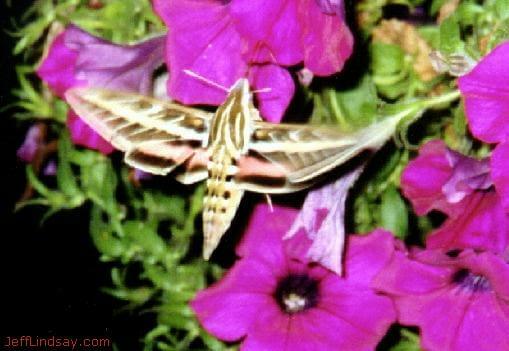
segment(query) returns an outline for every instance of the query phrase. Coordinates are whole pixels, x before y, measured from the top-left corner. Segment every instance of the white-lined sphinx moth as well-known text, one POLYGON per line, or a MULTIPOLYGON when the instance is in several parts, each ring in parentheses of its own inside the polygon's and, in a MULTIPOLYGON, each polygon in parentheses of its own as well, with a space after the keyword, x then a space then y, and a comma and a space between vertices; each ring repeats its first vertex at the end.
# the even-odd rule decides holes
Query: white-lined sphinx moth
POLYGON ((125 163, 147 172, 162 175, 175 171, 177 179, 185 185, 206 179, 207 191, 204 199, 203 222, 204 241, 203 256, 208 259, 229 227, 245 190, 268 194, 293 192, 310 186, 315 178, 350 159, 363 150, 378 148, 391 136, 398 121, 392 118, 381 121, 353 133, 342 132, 333 127, 322 127, 294 124, 273 124, 262 121, 253 103, 247 80, 239 79, 230 90, 225 102, 213 113, 183 106, 140 95, 95 88, 75 88, 66 92, 66 99, 79 116, 103 137, 125 153, 125 163))

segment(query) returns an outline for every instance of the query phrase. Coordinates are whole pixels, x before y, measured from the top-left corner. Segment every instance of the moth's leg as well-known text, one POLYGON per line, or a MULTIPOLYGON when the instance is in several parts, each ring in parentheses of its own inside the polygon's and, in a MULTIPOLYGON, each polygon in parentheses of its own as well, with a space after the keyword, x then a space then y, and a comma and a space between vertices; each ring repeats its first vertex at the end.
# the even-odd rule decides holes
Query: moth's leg
POLYGON ((264 194, 268 205, 271 213, 274 212, 272 201, 270 195, 266 193, 267 194, 264 194))

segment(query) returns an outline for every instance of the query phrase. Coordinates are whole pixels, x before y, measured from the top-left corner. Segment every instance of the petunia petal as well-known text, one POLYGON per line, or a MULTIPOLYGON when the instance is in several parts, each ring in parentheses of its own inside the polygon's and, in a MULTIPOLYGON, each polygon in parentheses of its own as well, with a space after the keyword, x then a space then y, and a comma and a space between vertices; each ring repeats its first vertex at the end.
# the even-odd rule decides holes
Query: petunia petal
MULTIPOLYGON (((363 351, 373 350, 385 333, 390 325, 395 319, 395 315, 392 311, 392 318, 375 322, 382 324, 383 333, 373 331, 361 325, 359 320, 348 320, 337 314, 317 308, 309 311, 305 315, 295 317, 290 320, 290 331, 288 334, 288 341, 285 350, 303 350, 307 351, 318 350, 365 350, 363 351)), ((386 298, 386 300, 390 305, 390 300, 386 298)))
POLYGON ((277 283, 277 273, 271 264, 267 264, 259 260, 242 259, 227 273, 220 282, 205 290, 199 292, 191 304, 201 323, 209 332, 224 340, 233 341, 242 337, 251 329, 251 325, 257 320, 261 310, 273 309, 279 311, 272 296, 274 290, 277 283))
POLYGON ((286 336, 288 335, 289 329, 290 318, 279 310, 273 305, 268 304, 256 312, 256 319, 252 324, 248 335, 242 344, 240 350, 243 351, 256 351, 260 350, 269 351, 277 351, 286 350, 286 336))
POLYGON ((451 214, 452 208, 442 192, 442 188, 452 175, 452 168, 446 156, 446 147, 443 141, 435 140, 425 144, 420 148, 418 157, 410 162, 405 169, 401 177, 401 184, 404 195, 409 199, 418 215, 423 215, 433 209, 438 209, 446 213, 451 214))
POLYGON ((509 262, 503 259, 501 256, 488 252, 475 253, 473 250, 470 250, 459 257, 458 268, 462 268, 465 267, 474 273, 487 278, 491 287, 497 294, 500 298, 509 301, 509 262))
POLYGON ((342 0, 316 0, 316 1, 322 12, 323 12, 327 14, 336 14, 343 22, 344 20, 345 12, 344 1, 342 0))
POLYGON ((275 123, 280 122, 286 109, 287 108, 294 93, 295 88, 294 83, 288 71, 280 66, 270 64, 253 66, 251 70, 249 79, 256 90, 263 90, 256 94, 259 104, 259 110, 262 117, 271 122, 275 123))
POLYGON ((509 218, 502 207, 500 199, 497 193, 493 191, 486 192, 477 192, 471 195, 463 201, 461 206, 463 210, 461 214, 450 218, 440 227, 431 233, 426 239, 426 247, 433 249, 440 248, 448 250, 468 248, 472 248, 484 250, 490 250, 494 252, 503 252, 509 244, 509 218))
POLYGON ((509 123, 506 122, 509 115, 509 89, 507 82, 509 79, 509 66, 507 58, 509 57, 509 41, 498 46, 479 62, 471 72, 465 75, 458 80, 458 84, 461 92, 464 98, 466 113, 470 129, 475 137, 485 142, 492 143, 505 141, 509 136, 509 123))
MULTIPOLYGON (((349 189, 351 188, 363 170, 363 167, 358 167, 345 175, 335 182, 325 186, 320 189, 310 192, 307 197, 300 213, 285 237, 285 239, 291 238, 302 229, 312 242, 306 256, 313 262, 318 262, 338 274, 342 273, 342 263, 345 235, 344 220, 345 204, 349 189)), ((293 248, 303 249, 302 247, 294 245, 293 248)))
POLYGON ((233 24, 228 12, 228 7, 219 1, 209 0, 200 1, 186 0, 174 1, 154 0, 154 8, 170 29, 167 40, 166 59, 170 72, 170 78, 168 82, 168 92, 171 97, 185 104, 205 104, 220 105, 225 99, 227 92, 213 85, 186 74, 183 70, 188 70, 228 89, 241 77, 245 74, 247 67, 241 55, 243 43, 233 24))
MULTIPOLYGON (((360 289, 346 282, 342 282, 341 286, 331 286, 326 290, 322 290, 324 298, 320 302, 319 309, 336 316, 347 323, 355 329, 364 334, 364 339, 371 339, 371 344, 376 344, 385 334, 390 325, 396 321, 396 311, 392 301, 389 297, 380 295, 370 288, 360 289)), ((348 340, 352 337, 347 335, 343 329, 338 329, 335 333, 342 334, 339 338, 348 340)))
POLYGON ((479 350, 504 349, 509 341, 505 327, 509 321, 507 293, 509 289, 509 264, 499 256, 489 252, 478 253, 473 250, 464 250, 456 256, 449 256, 433 250, 415 250, 407 257, 401 253, 397 253, 391 262, 376 278, 374 284, 379 289, 393 296, 398 312, 400 324, 412 326, 418 326, 421 331, 421 343, 424 349, 435 350, 479 350), (458 273, 466 274, 457 277, 458 273))
POLYGON ((505 142, 498 144, 492 153, 491 158, 490 164, 491 168, 491 175, 493 179, 497 192, 500 196, 503 206, 508 213, 509 211, 509 173, 507 169, 507 160, 509 160, 509 142, 505 142))
POLYGON ((430 293, 438 289, 446 287, 449 283, 448 279, 456 268, 450 267, 434 266, 413 260, 411 260, 407 257, 407 253, 400 251, 396 251, 389 262, 373 279, 372 287, 396 296, 415 295, 430 293))
POLYGON ((354 284, 364 287, 370 286, 371 282, 374 277, 392 258, 395 252, 396 247, 402 244, 389 232, 381 229, 378 229, 367 235, 350 235, 347 242, 345 258, 345 278, 347 278, 350 284, 354 284))
POLYGON ((468 297, 462 296, 449 289, 444 288, 427 295, 419 295, 396 298, 395 301, 399 316, 399 322, 404 325, 415 326, 419 326, 421 331, 421 344, 425 350, 454 350, 452 347, 457 337, 457 331, 461 324, 464 316, 470 303, 468 297))
POLYGON ((152 94, 152 77, 154 70, 163 64, 165 36, 160 36, 146 40, 134 45, 118 45, 91 35, 75 26, 71 26, 65 31, 64 45, 78 54, 75 63, 75 75, 78 80, 86 81, 90 85, 135 92, 146 94, 152 94))
POLYGON ((449 203, 457 203, 464 199, 466 196, 477 190, 485 190, 489 188, 494 184, 490 176, 489 158, 479 160, 464 155, 452 150, 447 149, 445 154, 448 160, 450 165, 453 169, 450 179, 442 186, 442 190, 449 203))
POLYGON ((246 39, 249 44, 249 50, 246 58, 248 62, 257 63, 270 63, 287 66, 294 65, 303 61, 303 49, 301 40, 302 32, 302 27, 298 20, 297 13, 297 6, 298 2, 285 0, 276 0, 268 2, 263 0, 233 0, 230 4, 230 12, 235 21, 235 27, 242 37, 246 39))
POLYGON ((270 296, 261 294, 239 293, 229 293, 213 294, 206 290, 202 293, 199 293, 195 299, 191 302, 191 306, 197 315, 201 325, 210 333, 223 340, 228 341, 235 341, 245 336, 250 329, 251 325, 259 318, 260 312, 267 309, 267 305, 272 302, 270 296))
POLYGON ((35 124, 29 127, 24 140, 22 144, 18 149, 16 154, 18 158, 27 163, 29 163, 33 161, 39 149, 43 146, 44 142, 45 134, 45 126, 42 124, 35 124))
POLYGON ((316 75, 323 76, 329 75, 337 72, 341 70, 345 62, 350 56, 353 50, 353 36, 349 29, 339 16, 327 15, 323 13, 315 0, 303 0, 299 2, 298 17, 304 29, 302 42, 304 49, 304 65, 316 75))
POLYGON ((492 294, 479 294, 471 303, 466 311, 456 337, 454 351, 502 350, 509 350, 509 338, 507 332, 509 329, 509 314, 505 313, 501 307, 509 305, 508 303, 498 299, 492 294))
POLYGON ((86 84, 86 80, 78 79, 75 75, 75 67, 78 57, 78 53, 65 45, 65 40, 66 32, 64 31, 55 38, 49 49, 48 54, 36 71, 38 76, 48 85, 55 94, 61 98, 63 98, 66 91, 73 87, 86 84))
POLYGON ((274 267, 283 266, 286 260, 283 253, 282 237, 294 221, 297 214, 297 210, 290 208, 279 206, 274 206, 272 211, 267 204, 259 204, 255 209, 252 215, 245 233, 241 242, 236 249, 236 253, 241 257, 249 257, 253 256, 273 263, 274 267))

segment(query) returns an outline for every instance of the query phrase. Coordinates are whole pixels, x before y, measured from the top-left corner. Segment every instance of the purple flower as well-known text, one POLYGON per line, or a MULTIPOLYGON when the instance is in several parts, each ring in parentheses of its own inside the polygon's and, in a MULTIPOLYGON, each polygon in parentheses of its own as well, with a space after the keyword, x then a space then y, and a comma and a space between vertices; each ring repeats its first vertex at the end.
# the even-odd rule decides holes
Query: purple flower
MULTIPOLYGON (((394 251, 394 238, 389 233, 377 231, 367 236, 350 238, 346 253, 345 276, 341 277, 320 266, 306 264, 303 257, 296 258, 289 255, 281 238, 296 217, 296 210, 276 206, 273 213, 263 204, 256 208, 245 236, 236 251, 240 258, 223 279, 211 287, 198 293, 191 305, 204 328, 217 337, 226 341, 242 340, 241 350, 349 350, 373 350, 395 318, 395 311, 389 298, 380 295, 370 288, 371 280, 389 260, 394 251)), ((306 240, 305 236, 300 235, 291 240, 306 240)))
MULTIPOLYGON (((163 54, 164 37, 158 37, 130 46, 117 45, 91 35, 75 26, 70 26, 54 40, 47 56, 38 69, 37 73, 59 97, 63 98, 66 91, 72 87, 89 85, 135 92, 150 94, 152 87, 152 76, 155 69, 163 63, 163 54)), ((68 124, 73 142, 106 153, 112 152, 113 148, 90 128, 70 112, 68 116, 68 124)))
POLYGON ((33 161, 41 147, 45 147, 45 140, 44 142, 45 134, 45 128, 43 124, 33 124, 28 130, 22 145, 21 145, 17 151, 17 157, 23 161, 27 163, 31 163, 33 161))
POLYGON ((464 97, 465 110, 471 132, 477 138, 485 142, 498 144, 493 153, 491 161, 492 177, 496 188, 502 199, 505 209, 509 211, 509 175, 506 169, 505 161, 508 155, 509 131, 509 87, 507 83, 509 79, 509 41, 498 46, 478 63, 471 72, 465 75, 458 80, 460 90, 464 97))
MULTIPOLYGON (((338 274, 342 274, 342 262, 345 239, 345 226, 344 219, 346 198, 349 190, 362 172, 363 167, 359 167, 348 173, 333 183, 327 185, 317 190, 311 191, 306 198, 303 206, 292 226, 286 235, 285 239, 291 238, 303 228, 308 238, 314 242, 303 256, 312 261, 319 263, 338 274)), ((294 248, 298 250, 302 248, 294 248)))
POLYGON ((504 210, 499 196, 491 186, 492 182, 489 176, 489 169, 488 160, 478 160, 467 157, 448 149, 442 141, 432 141, 422 146, 418 157, 409 163, 402 175, 402 189, 405 195, 411 202, 417 214, 422 215, 434 210, 441 211, 449 217, 442 225, 427 237, 426 244, 428 248, 458 249, 465 248, 472 248, 490 250, 497 252, 503 252, 509 244, 509 218, 504 210))
POLYGON ((171 72, 168 88, 170 96, 186 104, 221 104, 225 98, 225 92, 184 73, 184 69, 190 70, 216 83, 230 88, 239 77, 247 76, 255 89, 270 88, 270 93, 258 93, 259 107, 262 115, 273 122, 280 120, 294 92, 293 80, 285 67, 303 63, 313 74, 325 76, 339 71, 352 52, 353 38, 342 17, 322 12, 315 0, 276 0, 272 1, 244 0, 221 1, 217 0, 183 0, 179 1, 155 0, 154 5, 156 11, 170 28, 167 43, 167 62, 171 72))
POLYGON ((472 250, 466 250, 458 254, 453 252, 448 256, 436 251, 428 250, 418 250, 409 254, 403 251, 396 252, 390 262, 374 280, 373 286, 391 296, 396 304, 400 324, 420 327, 422 348, 428 350, 470 351, 485 350, 509 350, 509 344, 509 268, 509 264, 501 257, 489 252, 476 253, 472 250))

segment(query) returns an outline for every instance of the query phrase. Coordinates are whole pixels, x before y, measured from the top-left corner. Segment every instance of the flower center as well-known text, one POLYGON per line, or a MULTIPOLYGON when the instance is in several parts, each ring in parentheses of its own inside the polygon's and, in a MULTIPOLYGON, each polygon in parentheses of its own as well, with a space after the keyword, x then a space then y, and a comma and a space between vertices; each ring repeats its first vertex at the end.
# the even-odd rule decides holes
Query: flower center
POLYGON ((318 282, 314 279, 304 274, 291 274, 280 280, 275 291, 274 296, 278 304, 283 311, 289 314, 292 314, 300 312, 315 306, 318 302, 319 292, 318 282))
POLYGON ((452 279, 453 283, 459 286, 472 292, 484 292, 490 290, 491 286, 489 280, 485 277, 481 275, 475 274, 467 269, 460 269, 453 275, 452 279))

